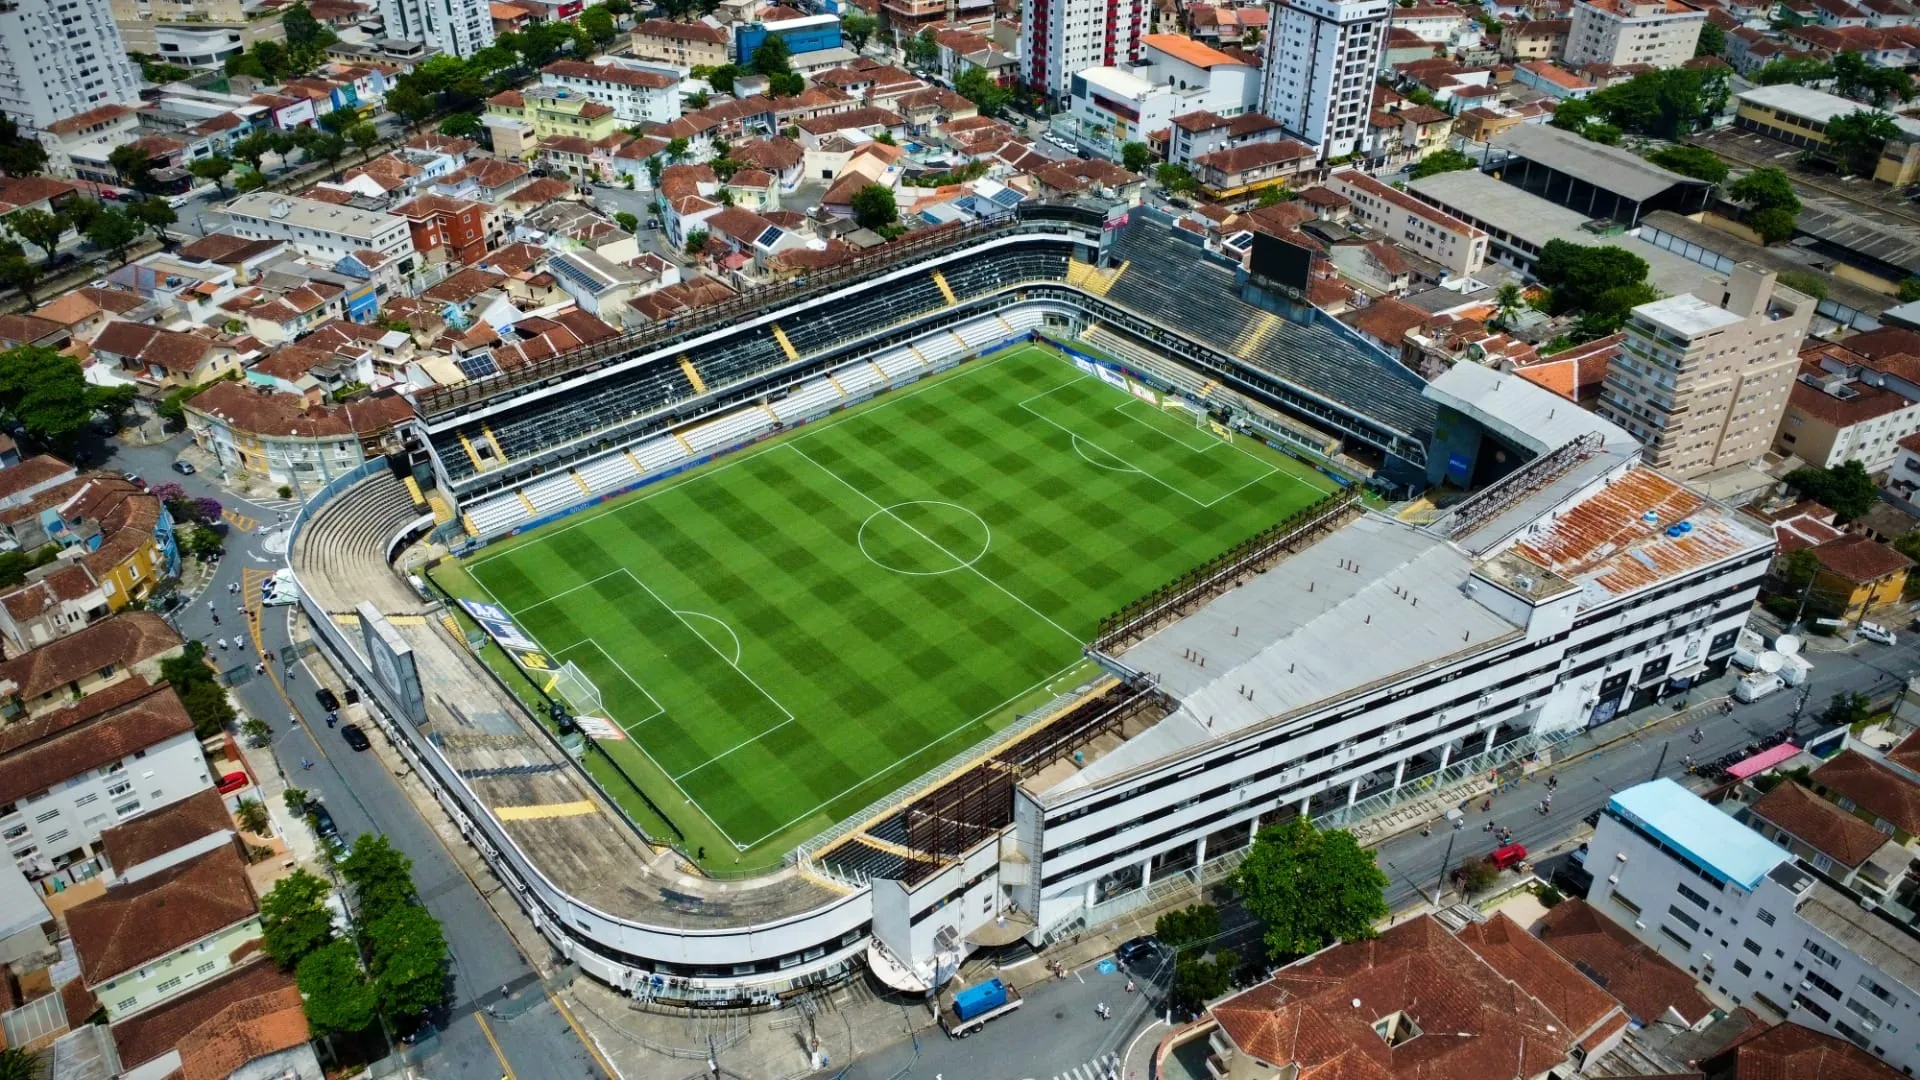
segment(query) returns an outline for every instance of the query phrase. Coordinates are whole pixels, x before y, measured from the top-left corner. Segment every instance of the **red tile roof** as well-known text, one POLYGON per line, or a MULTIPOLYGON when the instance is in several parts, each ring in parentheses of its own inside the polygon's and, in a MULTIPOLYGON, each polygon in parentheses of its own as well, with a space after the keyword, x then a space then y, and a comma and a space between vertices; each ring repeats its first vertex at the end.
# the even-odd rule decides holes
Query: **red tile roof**
POLYGON ((68 929, 90 988, 253 916, 259 908, 241 859, 234 848, 224 846, 130 884, 111 888, 104 894, 67 911, 68 929))
POLYGON ((76 632, 21 655, 0 662, 0 679, 10 680, 18 687, 17 693, 23 700, 33 700, 110 665, 127 667, 159 656, 183 645, 183 639, 160 616, 147 612, 125 612, 92 624, 76 632))
POLYGON ((1920 835, 1920 786, 1892 769, 1852 750, 1845 750, 1812 772, 1810 778, 1815 788, 1830 792, 1889 822, 1907 835, 1920 835))
POLYGON ((103 830, 100 839, 109 864, 119 873, 221 831, 238 831, 226 809, 223 796, 214 788, 207 788, 188 797, 103 830))
POLYGON ((1890 839, 1886 834, 1794 782, 1782 782, 1748 808, 1748 813, 1786 831, 1847 868, 1858 868, 1890 839))
POLYGON ((111 1029, 123 1067, 130 1070, 176 1048, 180 1042, 234 1004, 295 987, 292 976, 279 971, 272 962, 263 958, 247 962, 159 1005, 114 1024, 111 1029))
POLYGON ((1914 562, 1888 546, 1863 535, 1850 535, 1815 546, 1812 551, 1824 568, 1855 584, 1869 584, 1913 568, 1914 562))
POLYGON ((1735 1080, 1903 1080, 1904 1074, 1849 1042, 1791 1022, 1782 1022, 1769 1029, 1748 1032, 1712 1057, 1700 1062, 1701 1071, 1711 1076, 1730 1076, 1735 1080))

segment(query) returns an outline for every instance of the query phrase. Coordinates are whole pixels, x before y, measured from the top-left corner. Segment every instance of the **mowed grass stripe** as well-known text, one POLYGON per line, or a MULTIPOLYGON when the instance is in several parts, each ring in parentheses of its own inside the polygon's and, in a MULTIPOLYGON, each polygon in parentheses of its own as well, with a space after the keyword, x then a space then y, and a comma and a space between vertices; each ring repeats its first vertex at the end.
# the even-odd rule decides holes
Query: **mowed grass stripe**
POLYGON ((616 720, 633 723, 633 745, 609 753, 650 757, 667 776, 655 798, 679 805, 671 779, 728 838, 750 846, 776 837, 783 846, 844 816, 1005 723, 1005 706, 1069 666, 1100 616, 1317 497, 1326 484, 1303 485, 1276 455, 1252 457, 1222 443, 1199 453, 1173 439, 1179 421, 1077 372, 1053 353, 1032 348, 987 361, 794 435, 478 561, 475 575, 541 642, 562 647, 590 637, 597 644, 568 652, 596 681, 616 720), (1128 437, 1164 459, 1160 479, 1091 465, 1074 449, 1072 431, 1114 447, 1128 437), (1044 422, 1020 403, 1056 388, 1071 408, 1071 431, 1044 422), (1167 485, 1179 466, 1221 492, 1248 485, 1209 508, 1167 485), (632 692, 620 667, 647 692, 632 692))

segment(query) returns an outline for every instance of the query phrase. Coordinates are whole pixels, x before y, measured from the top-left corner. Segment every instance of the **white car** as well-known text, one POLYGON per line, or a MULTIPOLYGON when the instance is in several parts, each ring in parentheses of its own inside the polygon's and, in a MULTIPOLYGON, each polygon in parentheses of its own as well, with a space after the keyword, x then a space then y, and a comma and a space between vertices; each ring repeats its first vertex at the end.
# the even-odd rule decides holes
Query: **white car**
POLYGON ((1863 621, 1859 626, 1858 631, 1859 636, 1871 641, 1888 646, 1896 645, 1897 639, 1896 634, 1891 630, 1877 623, 1863 621))

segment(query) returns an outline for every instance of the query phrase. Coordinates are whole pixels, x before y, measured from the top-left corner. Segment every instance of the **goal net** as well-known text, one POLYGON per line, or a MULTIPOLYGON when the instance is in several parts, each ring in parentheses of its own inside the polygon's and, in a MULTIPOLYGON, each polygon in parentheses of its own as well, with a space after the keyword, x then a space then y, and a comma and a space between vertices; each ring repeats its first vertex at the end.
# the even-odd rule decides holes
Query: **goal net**
POLYGON ((1216 437, 1228 443, 1234 442, 1234 435, 1230 428, 1214 420, 1204 407, 1168 394, 1161 402, 1162 413, 1171 415, 1184 422, 1191 422, 1196 430, 1216 437))
POLYGON ((571 712, 577 716, 602 717, 606 715, 599 690, 574 662, 568 661, 555 671, 546 688, 548 694, 557 696, 567 704, 571 712))

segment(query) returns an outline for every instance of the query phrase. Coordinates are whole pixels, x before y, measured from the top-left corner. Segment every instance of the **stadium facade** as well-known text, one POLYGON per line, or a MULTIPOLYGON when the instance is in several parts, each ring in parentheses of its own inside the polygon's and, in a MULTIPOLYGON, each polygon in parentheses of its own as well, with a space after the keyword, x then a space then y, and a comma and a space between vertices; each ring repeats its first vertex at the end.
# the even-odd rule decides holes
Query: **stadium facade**
POLYGON ((1158 222, 1080 207, 1039 206, 983 226, 892 244, 879 256, 565 356, 419 397, 409 453, 338 479, 300 513, 292 552, 306 612, 327 652, 378 703, 377 718, 554 946, 596 977, 637 996, 693 1005, 774 1004, 867 967, 902 989, 935 985, 975 949, 1046 942, 1145 903, 1169 886, 1226 872, 1262 825, 1300 814, 1335 825, 1477 772, 1501 768, 1723 669, 1773 550, 1771 536, 1642 464, 1628 434, 1519 379, 1465 364, 1427 385, 1282 295, 1266 295, 1158 222), (544 725, 521 710, 436 619, 381 621, 356 641, 331 616, 366 598, 386 614, 429 611, 390 568, 395 553, 423 532, 469 550, 944 368, 1008 340, 1034 336, 1096 345, 1108 373, 1199 401, 1240 428, 1305 456, 1329 456, 1404 489, 1441 473, 1484 481, 1476 494, 1443 510, 1389 517, 1347 493, 1328 498, 1110 619, 1086 648, 1104 673, 951 765, 795 850, 780 871, 728 881, 693 872, 665 837, 643 835, 610 806, 544 725), (438 524, 402 484, 430 486, 456 513, 438 524), (409 697, 394 670, 417 671, 425 693, 409 697))

